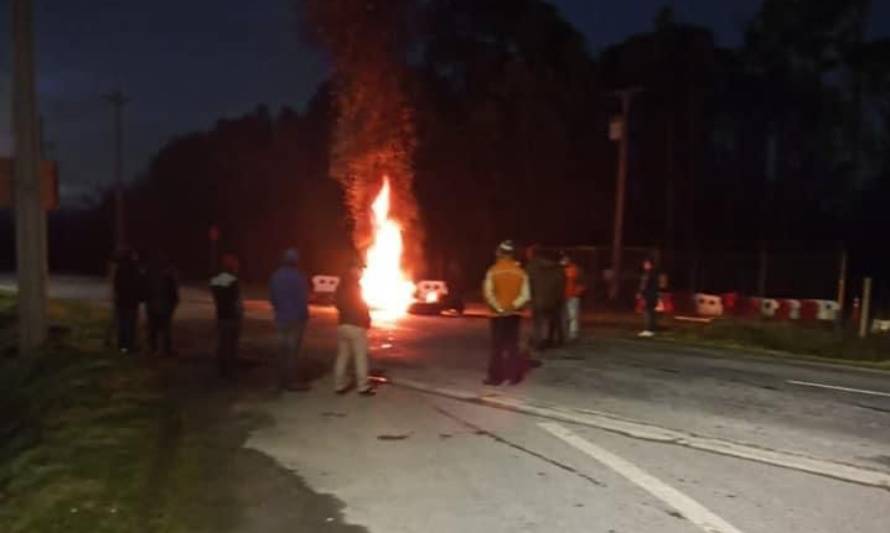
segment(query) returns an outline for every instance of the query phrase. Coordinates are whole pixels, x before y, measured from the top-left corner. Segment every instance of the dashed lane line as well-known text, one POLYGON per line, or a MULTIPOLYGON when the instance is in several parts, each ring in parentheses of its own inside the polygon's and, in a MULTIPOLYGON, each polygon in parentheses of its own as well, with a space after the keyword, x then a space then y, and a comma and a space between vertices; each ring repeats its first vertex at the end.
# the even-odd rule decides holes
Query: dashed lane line
POLYGON ((787 380, 786 383, 799 386, 824 389, 859 394, 882 397, 886 397, 890 398, 890 393, 884 392, 861 389, 825 384, 811 382, 792 380, 787 380))

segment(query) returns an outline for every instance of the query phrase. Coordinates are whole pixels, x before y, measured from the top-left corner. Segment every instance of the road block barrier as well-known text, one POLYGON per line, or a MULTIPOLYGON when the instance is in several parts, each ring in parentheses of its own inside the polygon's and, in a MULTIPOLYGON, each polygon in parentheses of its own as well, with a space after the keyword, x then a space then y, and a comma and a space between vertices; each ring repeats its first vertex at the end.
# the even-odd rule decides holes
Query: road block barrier
POLYGON ((722 298, 717 295, 702 293, 697 293, 695 297, 696 313, 701 316, 712 317, 722 316, 724 312, 722 298))

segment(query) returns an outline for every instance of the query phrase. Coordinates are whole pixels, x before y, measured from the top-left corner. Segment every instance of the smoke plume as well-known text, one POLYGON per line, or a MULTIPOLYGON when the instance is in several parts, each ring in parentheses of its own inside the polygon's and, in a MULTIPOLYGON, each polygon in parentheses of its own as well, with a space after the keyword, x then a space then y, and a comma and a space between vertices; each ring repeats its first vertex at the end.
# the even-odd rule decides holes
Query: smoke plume
POLYGON ((331 147, 331 176, 341 184, 354 228, 353 238, 357 249, 363 253, 371 243, 370 205, 382 184, 383 177, 388 176, 392 186, 392 217, 401 225, 405 242, 404 267, 409 271, 419 271, 422 263, 422 234, 417 203, 413 190, 413 154, 416 142, 414 112, 405 87, 408 77, 406 58, 411 42, 415 0, 298 0, 304 33, 329 54, 334 69, 333 80, 337 116, 331 147))

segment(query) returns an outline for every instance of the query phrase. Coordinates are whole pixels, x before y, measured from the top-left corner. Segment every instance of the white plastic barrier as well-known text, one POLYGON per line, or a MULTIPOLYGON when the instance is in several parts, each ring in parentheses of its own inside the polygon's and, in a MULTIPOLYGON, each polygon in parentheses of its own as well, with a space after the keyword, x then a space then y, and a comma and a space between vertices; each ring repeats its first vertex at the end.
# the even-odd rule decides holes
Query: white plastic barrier
POLYGON ((828 321, 833 321, 837 319, 840 308, 838 302, 830 300, 815 300, 818 307, 817 316, 817 320, 828 321))
POLYGON ((422 280, 416 284, 417 296, 419 301, 431 303, 439 301, 450 292, 449 291, 446 282, 439 280, 422 280))
POLYGON ((774 317, 778 310, 780 305, 778 300, 766 298, 761 300, 761 312, 763 316, 768 317, 774 317))
POLYGON ((799 300, 789 299, 785 301, 789 308, 789 314, 788 318, 792 320, 800 320, 801 314, 802 302, 799 300))
POLYGON ((722 316, 724 312, 721 296, 702 293, 698 293, 694 296, 696 307, 696 311, 698 315, 711 317, 722 316))
POLYGON ((890 320, 882 320, 874 319, 872 326, 872 333, 881 334, 890 333, 890 320))
POLYGON ((320 294, 333 294, 336 290, 341 279, 337 276, 323 275, 316 275, 312 277, 313 291, 320 294))

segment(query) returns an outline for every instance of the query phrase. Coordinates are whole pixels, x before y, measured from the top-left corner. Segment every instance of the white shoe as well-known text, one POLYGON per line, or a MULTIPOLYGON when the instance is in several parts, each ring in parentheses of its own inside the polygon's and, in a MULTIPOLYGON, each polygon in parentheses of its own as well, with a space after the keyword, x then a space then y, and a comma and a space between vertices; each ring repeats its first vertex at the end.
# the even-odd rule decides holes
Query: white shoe
POLYGON ((640 332, 637 337, 644 338, 651 338, 655 336, 655 333, 649 330, 647 330, 640 332))

